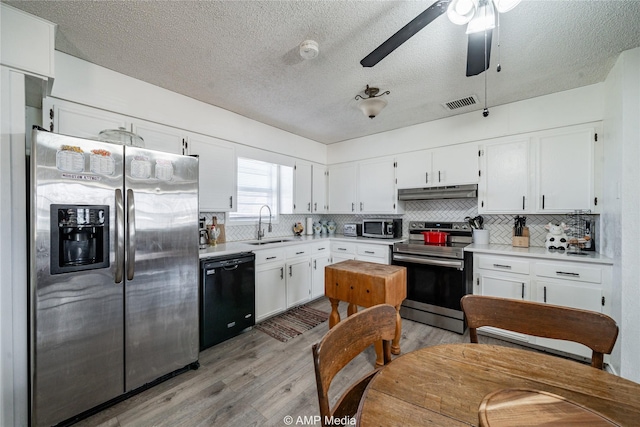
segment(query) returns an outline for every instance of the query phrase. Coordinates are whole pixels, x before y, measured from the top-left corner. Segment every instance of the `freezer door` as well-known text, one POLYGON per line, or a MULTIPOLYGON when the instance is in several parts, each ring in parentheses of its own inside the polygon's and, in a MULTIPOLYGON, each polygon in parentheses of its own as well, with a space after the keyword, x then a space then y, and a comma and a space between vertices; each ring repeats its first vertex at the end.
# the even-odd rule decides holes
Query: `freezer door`
POLYGON ((125 362, 126 369, 125 386, 128 392, 198 360, 198 162, 197 158, 152 151, 131 147, 125 147, 125 181, 126 193, 125 208, 127 212, 125 272, 125 362))
POLYGON ((118 220, 115 194, 122 191, 123 150, 120 146, 34 130, 31 160, 30 255, 31 418, 33 425, 53 425, 122 394, 124 390, 123 329, 123 283, 115 283, 117 263, 114 250, 117 244, 116 225, 118 220), (99 251, 100 262, 90 263, 84 255, 88 253, 85 237, 98 238, 97 234, 86 230, 90 222, 106 224, 101 237, 108 239, 108 246, 92 248, 99 251), (76 211, 69 210, 70 205, 87 207, 76 211), (77 260, 78 268, 66 268, 77 260), (56 274, 52 274, 53 267, 61 267, 56 274))

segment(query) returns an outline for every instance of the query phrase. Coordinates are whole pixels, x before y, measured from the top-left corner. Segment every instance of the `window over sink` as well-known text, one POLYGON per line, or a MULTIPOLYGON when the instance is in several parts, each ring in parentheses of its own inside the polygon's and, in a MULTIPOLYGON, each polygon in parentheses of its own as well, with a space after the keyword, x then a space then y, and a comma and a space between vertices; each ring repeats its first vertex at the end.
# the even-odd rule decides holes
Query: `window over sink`
MULTIPOLYGON (((280 214, 290 213, 291 202, 293 195, 293 167, 249 158, 237 157, 237 184, 238 188, 237 203, 237 211, 228 213, 228 220, 230 224, 243 224, 254 223, 258 221, 261 207, 266 204, 271 209, 271 221, 277 224, 280 214)), ((263 221, 268 221, 268 210, 263 210, 262 215, 263 221)))

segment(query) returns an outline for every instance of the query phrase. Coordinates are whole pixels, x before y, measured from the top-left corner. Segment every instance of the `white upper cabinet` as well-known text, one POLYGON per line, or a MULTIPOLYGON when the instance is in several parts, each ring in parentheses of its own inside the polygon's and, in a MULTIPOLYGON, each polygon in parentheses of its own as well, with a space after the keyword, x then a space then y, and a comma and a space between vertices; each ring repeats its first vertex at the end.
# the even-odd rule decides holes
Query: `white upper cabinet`
POLYGON ((393 158, 384 158, 359 162, 358 167, 358 175, 357 188, 358 202, 356 208, 357 212, 362 214, 393 213, 398 213, 398 207, 397 193, 395 181, 395 162, 393 158))
POLYGON ((565 212, 578 209, 585 210, 594 208, 594 153, 595 131, 591 126, 550 132, 538 137, 537 150, 537 164, 536 183, 537 187, 536 212, 547 213, 565 212))
POLYGON ((293 213, 307 214, 312 213, 325 213, 327 204, 326 195, 326 172, 327 168, 323 165, 297 160, 295 164, 293 176, 293 213))
POLYGON ((141 137, 144 141, 145 148, 155 150, 176 154, 187 154, 187 150, 185 142, 187 132, 179 129, 151 122, 134 119, 133 124, 132 131, 141 137))
POLYGON ((481 174, 479 186, 478 209, 480 213, 495 213, 499 214, 516 213, 566 213, 576 210, 588 210, 599 212, 596 190, 602 188, 596 180, 600 179, 601 157, 596 161, 596 125, 580 125, 545 131, 537 132, 514 137, 500 138, 487 143, 481 147, 481 174))
POLYGON ((327 213, 327 167, 323 165, 314 163, 312 166, 312 201, 313 205, 312 207, 313 213, 327 213))
POLYGON ((328 169, 328 212, 332 213, 385 214, 403 213, 403 203, 397 201, 397 188, 395 182, 395 174, 396 164, 394 158, 388 157, 364 161, 332 165, 328 169))
POLYGON ((294 177, 293 182, 293 192, 294 196, 293 205, 293 213, 302 214, 307 214, 312 213, 312 165, 310 162, 296 161, 293 173, 294 177))
POLYGON ((398 189, 413 188, 422 188, 438 186, 448 186, 478 183, 478 148, 476 143, 471 143, 401 154, 396 157, 397 165, 397 185, 398 189))
POLYGON ((48 97, 43 100, 43 126, 53 132, 61 134, 84 138, 90 138, 97 139, 101 131, 109 129, 114 129, 123 128, 126 130, 130 130, 130 123, 126 116, 121 115, 98 109, 63 101, 53 98, 48 97))
POLYGON ((54 77, 54 62, 55 24, 2 3, 0 7, 0 54, 1 64, 13 68, 46 77, 54 77))
POLYGON ((333 165, 329 166, 328 171, 328 211, 335 214, 340 213, 345 214, 356 213, 356 193, 357 165, 355 162, 333 165))
POLYGON ((421 188, 431 186, 433 182, 433 175, 431 171, 431 163, 432 155, 431 150, 423 150, 421 151, 405 153, 396 156, 397 166, 397 186, 399 189, 412 188, 421 188))
POLYGON ((512 140, 508 140, 486 145, 483 149, 483 154, 481 158, 481 174, 478 192, 478 213, 519 213, 528 212, 530 207, 529 178, 530 171, 529 150, 529 142, 527 138, 512 140))
POLYGON ((447 147, 443 147, 432 150, 432 171, 433 179, 431 184, 435 186, 445 186, 469 184, 477 184, 479 179, 479 163, 478 148, 476 144, 469 143, 447 147))
POLYGON ((237 194, 237 165, 234 146, 230 143, 215 138, 197 134, 189 133, 188 140, 189 154, 199 156, 199 211, 214 212, 224 212, 236 210, 237 194))

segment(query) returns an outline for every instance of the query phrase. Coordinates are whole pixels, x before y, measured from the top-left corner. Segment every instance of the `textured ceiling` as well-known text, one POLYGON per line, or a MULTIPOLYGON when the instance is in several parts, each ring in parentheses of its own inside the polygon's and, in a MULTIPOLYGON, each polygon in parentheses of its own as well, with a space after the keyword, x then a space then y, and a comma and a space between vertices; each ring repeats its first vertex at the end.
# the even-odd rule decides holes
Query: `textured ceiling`
MULTIPOLYGON (((477 110, 479 115, 485 101, 485 74, 465 78, 466 42, 465 27, 452 24, 444 14, 371 69, 360 66, 359 61, 434 1, 11 1, 4 2, 57 24, 56 49, 99 65, 322 143, 328 144, 477 110), (363 116, 354 98, 367 84, 391 91, 386 108, 374 120, 363 116), (298 45, 307 38, 319 42, 320 56, 306 62, 298 55, 298 45), (441 103, 476 94, 480 104, 450 112, 441 103)), ((497 34, 493 39, 491 69, 487 74, 487 102, 489 107, 604 81, 620 52, 640 45, 640 1, 524 1, 513 10, 500 16, 500 73, 495 72, 498 61, 497 34)))

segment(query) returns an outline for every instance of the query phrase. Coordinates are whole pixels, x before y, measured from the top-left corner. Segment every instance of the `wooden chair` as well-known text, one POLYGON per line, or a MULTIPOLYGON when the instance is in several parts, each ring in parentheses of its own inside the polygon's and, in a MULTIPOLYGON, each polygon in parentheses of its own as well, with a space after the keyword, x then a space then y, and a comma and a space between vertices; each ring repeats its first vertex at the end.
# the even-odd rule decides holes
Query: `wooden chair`
POLYGON ((602 370, 604 354, 610 354, 615 344, 618 333, 618 328, 615 321, 608 316, 596 312, 535 302, 476 295, 465 295, 461 300, 461 305, 466 317, 472 343, 478 343, 477 327, 489 326, 540 337, 566 340, 583 344, 593 350, 591 366, 602 370))
POLYGON ((328 391, 333 378, 353 359, 371 345, 382 340, 384 365, 388 364, 391 360, 390 342, 395 336, 397 312, 393 306, 386 304, 382 304, 365 309, 350 316, 338 323, 323 337, 321 341, 312 347, 322 427, 331 417, 338 418, 355 415, 364 390, 373 376, 381 368, 376 369, 352 385, 340 398, 336 405, 330 410, 328 391))

